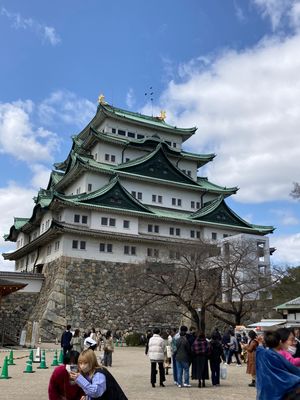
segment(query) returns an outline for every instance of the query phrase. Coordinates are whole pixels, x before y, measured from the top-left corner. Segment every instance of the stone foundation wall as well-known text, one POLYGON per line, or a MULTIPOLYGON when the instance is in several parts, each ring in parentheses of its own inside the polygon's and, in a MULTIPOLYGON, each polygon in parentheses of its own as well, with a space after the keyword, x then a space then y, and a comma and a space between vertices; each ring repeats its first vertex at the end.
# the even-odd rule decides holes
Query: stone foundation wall
POLYGON ((171 327, 180 325, 180 318, 175 307, 157 303, 148 309, 144 308, 137 312, 136 310, 143 301, 143 295, 130 289, 130 281, 135 278, 132 275, 132 265, 128 264, 106 262, 63 257, 44 266, 43 272, 45 279, 36 305, 31 313, 30 320, 39 322, 40 330, 39 334, 43 341, 50 341, 60 338, 67 323, 72 324, 72 329, 79 328, 83 331, 93 328, 99 329, 128 330, 126 329, 144 330, 151 326, 160 326, 171 327))
POLYGON ((10 337, 14 341, 18 341, 20 336, 21 331, 24 327, 27 321, 30 317, 32 313, 34 305, 39 297, 39 293, 14 292, 5 297, 1 300, 0 323, 0 334, 2 334, 4 328, 5 337, 10 337))

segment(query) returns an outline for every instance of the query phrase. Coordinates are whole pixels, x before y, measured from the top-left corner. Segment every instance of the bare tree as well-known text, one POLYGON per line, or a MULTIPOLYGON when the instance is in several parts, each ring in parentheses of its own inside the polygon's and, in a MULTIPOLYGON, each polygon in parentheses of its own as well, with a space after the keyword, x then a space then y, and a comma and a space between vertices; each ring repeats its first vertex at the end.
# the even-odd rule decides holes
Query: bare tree
POLYGON ((221 278, 219 267, 210 263, 211 256, 217 253, 217 246, 204 241, 199 241, 196 246, 186 246, 181 248, 180 251, 173 249, 176 256, 174 263, 168 264, 161 262, 146 263, 142 266, 137 267, 134 282, 131 283, 136 289, 144 294, 144 301, 136 310, 155 303, 164 301, 169 304, 176 305, 176 308, 181 315, 192 320, 198 327, 205 331, 205 318, 207 307, 214 303, 220 292, 221 278))
POLYGON ((278 268, 271 270, 268 263, 258 263, 259 258, 266 250, 259 247, 256 240, 247 239, 245 240, 231 240, 223 244, 221 255, 214 258, 211 262, 222 271, 222 298, 210 306, 209 310, 214 317, 232 326, 239 325, 246 319, 257 305, 257 300, 261 300, 265 298, 271 298, 271 293, 270 291, 274 284, 282 278, 283 271, 278 268))

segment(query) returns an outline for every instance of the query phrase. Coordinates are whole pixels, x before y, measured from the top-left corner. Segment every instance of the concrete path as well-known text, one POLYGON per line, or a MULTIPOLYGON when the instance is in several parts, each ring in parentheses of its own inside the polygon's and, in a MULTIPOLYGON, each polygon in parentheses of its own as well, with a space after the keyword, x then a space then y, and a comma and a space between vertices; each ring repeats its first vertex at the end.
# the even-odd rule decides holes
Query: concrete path
MULTIPOLYGON (((167 376, 166 387, 162 388, 158 387, 152 388, 150 384, 150 365, 148 357, 144 355, 144 348, 124 348, 116 348, 113 357, 113 365, 110 371, 115 377, 121 385, 129 400, 205 400, 228 400, 241 399, 254 400, 256 396, 256 392, 255 388, 249 388, 250 376, 245 373, 246 368, 244 364, 240 369, 233 364, 228 367, 228 379, 221 382, 221 386, 216 388, 212 387, 210 381, 207 381, 207 387, 199 389, 196 381, 191 381, 193 388, 177 388, 173 383, 172 374, 167 376)), ((39 364, 33 364, 33 368, 36 372, 32 374, 23 374, 28 356, 30 350, 20 350, 14 351, 15 362, 17 364, 8 368, 10 379, 6 380, 4 379, 0 380, 0 400, 48 400, 47 391, 49 379, 54 368, 49 365, 52 363, 54 352, 49 350, 59 346, 43 344, 40 346, 47 349, 46 354, 46 362, 49 369, 43 370, 36 369, 39 364)), ((0 351, 0 366, 2 367, 5 354, 9 356, 9 352, 0 351)))

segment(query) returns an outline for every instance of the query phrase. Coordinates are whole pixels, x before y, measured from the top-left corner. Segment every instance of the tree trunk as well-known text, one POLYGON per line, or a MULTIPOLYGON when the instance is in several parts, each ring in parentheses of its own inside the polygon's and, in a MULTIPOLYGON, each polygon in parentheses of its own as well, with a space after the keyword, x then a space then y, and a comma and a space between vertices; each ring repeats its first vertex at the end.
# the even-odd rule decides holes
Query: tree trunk
POLYGON ((200 313, 200 328, 205 334, 206 322, 205 318, 206 316, 206 307, 202 307, 200 313))

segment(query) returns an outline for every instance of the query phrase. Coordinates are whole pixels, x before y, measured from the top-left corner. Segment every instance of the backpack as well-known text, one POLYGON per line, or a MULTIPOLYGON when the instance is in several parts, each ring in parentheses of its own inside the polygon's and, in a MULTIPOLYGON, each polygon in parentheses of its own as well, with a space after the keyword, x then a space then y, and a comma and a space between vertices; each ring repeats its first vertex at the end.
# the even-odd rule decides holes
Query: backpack
POLYGON ((96 369, 96 372, 99 372, 105 375, 106 381, 106 390, 103 395, 97 398, 99 400, 128 400, 128 399, 124 393, 120 386, 116 380, 113 376, 106 368, 101 367, 96 369))

